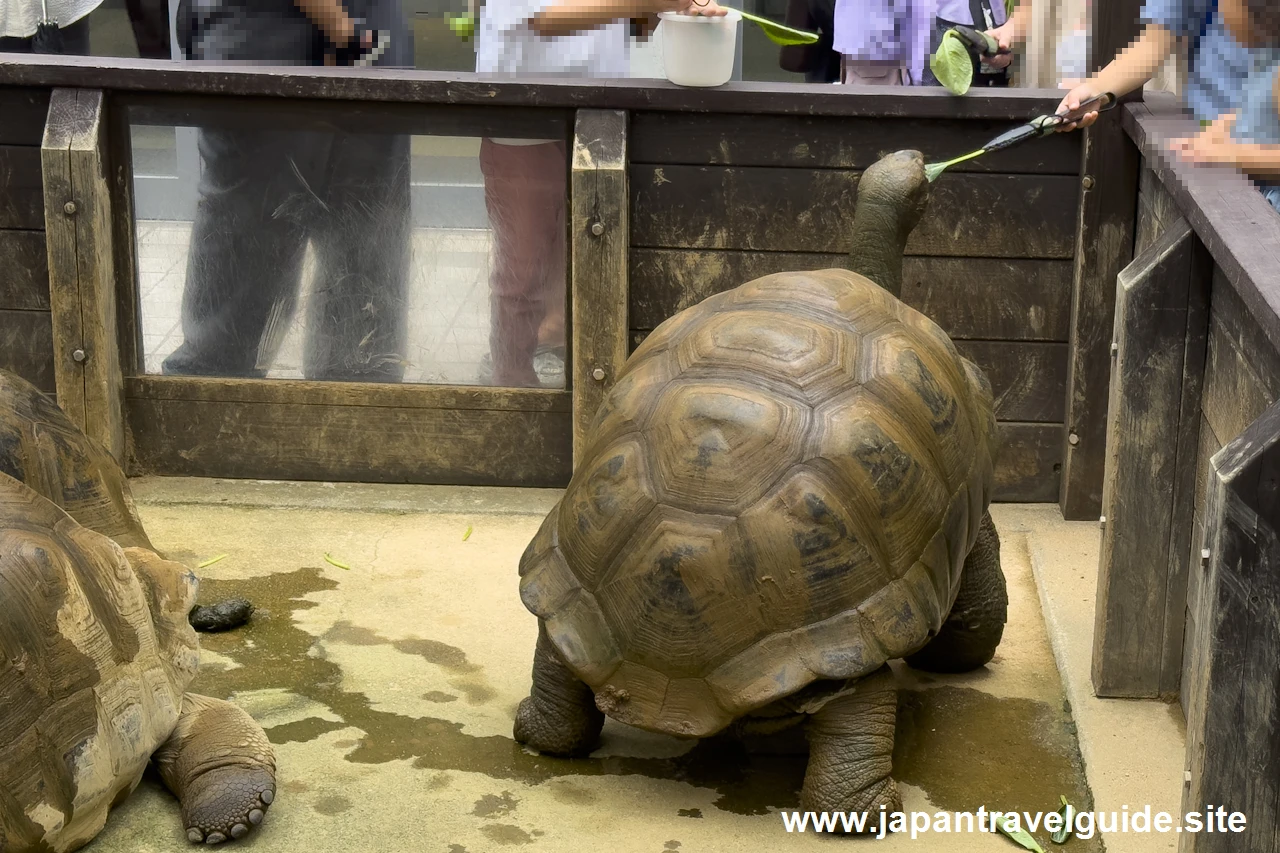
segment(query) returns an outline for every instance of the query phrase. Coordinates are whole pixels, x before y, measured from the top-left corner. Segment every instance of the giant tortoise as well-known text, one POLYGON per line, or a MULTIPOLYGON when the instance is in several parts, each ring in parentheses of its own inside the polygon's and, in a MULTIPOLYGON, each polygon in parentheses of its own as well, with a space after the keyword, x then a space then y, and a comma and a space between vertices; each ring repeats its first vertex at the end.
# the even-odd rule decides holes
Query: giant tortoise
POLYGON ((260 822, 275 796, 275 757, 263 730, 248 714, 231 702, 184 692, 196 673, 199 644, 188 619, 198 583, 190 570, 155 553, 137 517, 124 475, 103 447, 84 436, 55 404, 22 379, 0 369, 0 710, 0 852, 73 851, 101 832, 110 809, 137 786, 150 760, 179 801, 187 839, 211 844, 245 835, 260 822))
POLYGON ((900 300, 904 245, 927 205, 928 184, 918 152, 898 152, 867 169, 858 187, 850 268, 768 275, 708 298, 662 323, 630 357, 592 423, 579 467, 519 562, 521 600, 540 621, 529 695, 517 709, 515 739, 548 754, 581 755, 596 747, 605 716, 639 728, 689 738, 802 724, 810 746, 800 803, 805 810, 859 812, 901 808, 891 771, 897 693, 889 660, 935 671, 964 671, 988 664, 1002 635, 1008 605, 997 536, 988 514, 997 442, 991 385, 936 324, 900 300))

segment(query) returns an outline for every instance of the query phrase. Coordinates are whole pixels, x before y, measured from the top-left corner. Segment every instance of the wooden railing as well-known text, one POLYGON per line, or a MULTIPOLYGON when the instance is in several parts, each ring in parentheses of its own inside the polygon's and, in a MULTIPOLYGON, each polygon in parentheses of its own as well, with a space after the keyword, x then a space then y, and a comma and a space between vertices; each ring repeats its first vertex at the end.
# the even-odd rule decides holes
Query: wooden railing
POLYGON ((1230 170, 1191 167, 1166 151, 1167 140, 1196 132, 1197 126, 1165 98, 1126 108, 1124 126, 1144 158, 1134 261, 1117 282, 1117 301, 1093 672, 1095 691, 1104 697, 1180 697, 1187 721, 1186 811, 1203 810, 1208 803, 1247 813, 1249 830, 1244 836, 1182 833, 1182 852, 1275 850, 1280 786, 1280 401, 1280 217, 1248 180, 1230 170))
MULTIPOLYGON (((889 151, 913 147, 936 159, 964 153, 1018 122, 1057 106, 1058 92, 997 89, 960 100, 938 90, 857 91, 828 86, 735 83, 716 90, 687 90, 657 81, 524 81, 406 71, 268 68, 0 55, 0 112, 21 117, 12 145, 0 140, 0 161, 27 162, 27 169, 10 169, 0 205, 0 251, 31 255, 22 295, 1 296, 0 310, 52 311, 47 329, 58 328, 78 303, 48 299, 32 233, 49 222, 50 240, 71 221, 60 212, 71 197, 51 176, 47 149, 44 186, 30 175, 34 141, 64 146, 42 127, 50 103, 98 104, 91 120, 106 132, 96 156, 111 184, 112 275, 67 284, 65 263, 52 271, 52 290, 97 304, 93 287, 115 293, 122 390, 100 386, 99 395, 122 395, 122 426, 132 471, 198 475, 563 485, 572 469, 572 446, 631 348, 663 319, 719 290, 771 272, 844 265, 858 173, 889 151), (570 382, 565 391, 403 385, 395 387, 147 375, 140 362, 129 125, 268 127, 430 135, 559 137, 575 148, 570 194, 570 382), (370 429, 385 434, 375 445, 361 438, 370 429), (226 435, 255 436, 228 444, 226 435)), ((1082 134, 1054 137, 964 164, 936 183, 929 212, 909 243, 903 298, 938 321, 993 380, 1004 446, 996 498, 1015 501, 1057 501, 1071 481, 1100 496, 1103 433, 1105 412, 1091 390, 1106 372, 1110 301, 1097 299, 1096 271, 1127 257, 1127 245, 1082 237, 1105 230, 1094 179, 1082 175, 1082 134)), ((37 323, 12 350, 0 343, 0 363, 16 364, 60 394, 76 371, 93 373, 37 323)))

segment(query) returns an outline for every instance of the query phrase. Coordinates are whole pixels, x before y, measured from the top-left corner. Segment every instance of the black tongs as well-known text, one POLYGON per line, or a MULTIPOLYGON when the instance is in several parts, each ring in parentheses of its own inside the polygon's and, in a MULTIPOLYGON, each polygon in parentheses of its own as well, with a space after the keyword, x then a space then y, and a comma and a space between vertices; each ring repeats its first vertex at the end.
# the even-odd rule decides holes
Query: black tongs
POLYGON ((927 179, 932 182, 948 168, 959 163, 974 159, 988 153, 1004 150, 1027 140, 1047 136, 1063 125, 1078 121, 1092 111, 1103 112, 1112 109, 1117 103, 1116 97, 1109 92, 1089 99, 1081 103, 1079 107, 1067 113, 1058 115, 1040 116, 993 139, 981 148, 970 153, 944 163, 925 165, 927 179))

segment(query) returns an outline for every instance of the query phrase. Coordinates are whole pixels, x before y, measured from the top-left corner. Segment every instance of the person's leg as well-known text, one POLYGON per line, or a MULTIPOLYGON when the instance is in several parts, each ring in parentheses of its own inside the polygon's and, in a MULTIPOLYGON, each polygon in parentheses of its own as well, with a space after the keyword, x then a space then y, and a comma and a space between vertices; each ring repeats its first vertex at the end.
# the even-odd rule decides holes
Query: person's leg
POLYGON ((865 62, 844 57, 842 64, 842 83, 846 85, 874 85, 887 86, 906 85, 906 69, 899 63, 865 62))
POLYGON ((480 163, 485 179, 485 198, 494 238, 494 266, 491 276, 491 320, 490 345, 493 368, 492 384, 513 387, 537 387, 540 383, 533 367, 533 358, 538 342, 538 329, 546 313, 547 275, 563 245, 556 240, 557 213, 564 208, 565 187, 564 147, 556 143, 533 145, 505 145, 485 138, 481 144, 480 163))
POLYGON ((567 193, 568 170, 566 149, 564 143, 556 143, 557 158, 553 161, 548 158, 548 179, 564 188, 559 196, 554 219, 553 244, 551 248, 544 278, 544 302, 545 314, 539 329, 538 342, 539 348, 563 350, 565 343, 567 297, 568 293, 567 268, 567 232, 566 227, 568 202, 567 193))
POLYGON ((320 189, 327 206, 313 235, 317 261, 317 275, 307 309, 304 376, 315 380, 400 382, 407 362, 407 293, 411 252, 410 189, 410 137, 403 135, 334 133, 326 186, 320 189))
POLYGON ((135 38, 140 57, 152 59, 172 59, 170 40, 170 11, 169 0, 125 0, 125 4, 135 38))
MULTIPOLYGON (((309 224, 321 202, 313 188, 327 155, 329 134, 284 131, 201 128, 199 145, 204 168, 190 247, 182 310, 183 344, 161 365, 164 374, 264 377, 294 309, 309 224)), ((179 10, 184 54, 194 61, 244 61, 283 65, 299 65, 319 62, 317 31, 293 6, 291 0, 272 0, 253 7, 230 7, 215 16, 181 3, 179 10)))
POLYGON ((165 374, 265 377, 274 348, 264 338, 278 341, 293 311, 305 244, 305 224, 316 201, 308 196, 299 174, 298 138, 306 134, 204 129, 199 134, 199 148, 204 166, 190 244, 181 313, 183 342, 161 365, 165 374), (266 335, 269 323, 275 334, 266 335))
POLYGON ((95 13, 91 12, 73 23, 59 27, 62 41, 62 55, 87 56, 91 55, 90 42, 90 30, 89 17, 95 13))

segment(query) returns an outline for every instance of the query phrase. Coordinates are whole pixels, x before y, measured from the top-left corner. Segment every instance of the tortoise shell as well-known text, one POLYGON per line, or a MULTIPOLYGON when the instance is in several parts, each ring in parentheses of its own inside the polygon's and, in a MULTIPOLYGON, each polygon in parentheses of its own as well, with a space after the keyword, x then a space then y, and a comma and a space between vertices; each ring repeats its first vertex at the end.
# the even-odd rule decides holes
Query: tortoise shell
POLYGON ((186 617, 195 596, 196 580, 186 568, 140 548, 122 549, 114 540, 82 526, 52 502, 0 472, 0 709, 0 849, 75 849, 94 837, 104 825, 110 806, 137 786, 153 752, 168 738, 178 720, 183 693, 197 670, 197 638, 186 617))
POLYGON ((701 737, 716 733, 737 718, 821 681, 855 679, 920 648, 937 632, 955 600, 961 570, 989 502, 997 440, 990 385, 937 325, 863 276, 844 270, 769 275, 715 296, 667 320, 636 349, 593 420, 581 465, 521 559, 521 595, 566 663, 595 693, 598 706, 617 720, 651 730, 701 737))
POLYGON ((109 536, 123 547, 140 547, 154 550, 138 518, 127 483, 119 466, 102 445, 84 435, 55 403, 32 385, 14 374, 0 369, 0 471, 27 485, 59 506, 84 526, 109 536))

